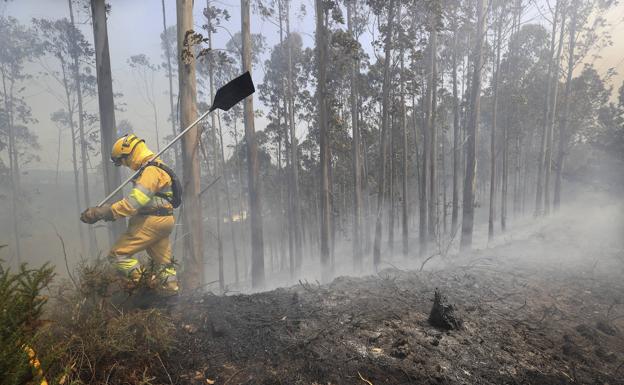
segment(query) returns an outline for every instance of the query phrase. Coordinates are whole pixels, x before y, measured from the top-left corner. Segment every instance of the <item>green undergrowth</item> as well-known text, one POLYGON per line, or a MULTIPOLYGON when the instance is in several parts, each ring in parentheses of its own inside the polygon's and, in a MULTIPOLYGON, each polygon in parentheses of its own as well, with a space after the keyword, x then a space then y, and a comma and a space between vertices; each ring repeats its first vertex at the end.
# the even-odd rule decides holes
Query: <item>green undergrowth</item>
POLYGON ((103 260, 82 262, 69 279, 52 282, 53 269, 46 265, 40 269, 29 270, 24 266, 19 272, 13 273, 8 270, 1 270, 0 296, 1 306, 0 320, 2 327, 0 351, 0 373, 12 373, 9 379, 1 378, 0 385, 40 383, 23 349, 25 344, 32 347, 41 363, 43 374, 49 384, 156 384, 163 375, 162 357, 167 355, 174 346, 174 326, 170 318, 156 308, 138 309, 127 305, 129 293, 120 289, 119 280, 103 260))
POLYGON ((26 264, 22 264, 17 271, 13 271, 0 260, 0 375, 0 385, 14 385, 23 384, 37 379, 37 371, 29 362, 27 350, 39 344, 41 339, 40 331, 44 322, 41 318, 48 298, 42 295, 42 291, 51 281, 54 275, 53 270, 50 266, 45 265, 38 269, 31 269, 26 264))

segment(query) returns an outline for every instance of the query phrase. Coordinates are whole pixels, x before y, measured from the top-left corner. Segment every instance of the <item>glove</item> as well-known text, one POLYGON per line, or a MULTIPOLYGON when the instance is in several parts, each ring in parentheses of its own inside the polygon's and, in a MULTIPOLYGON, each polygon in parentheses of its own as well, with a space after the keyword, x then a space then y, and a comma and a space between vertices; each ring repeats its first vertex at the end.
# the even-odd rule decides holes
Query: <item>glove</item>
POLYGON ((110 205, 105 205, 100 207, 91 207, 87 209, 82 213, 81 212, 80 220, 85 223, 89 224, 93 224, 103 219, 107 221, 111 221, 114 220, 113 214, 110 205))

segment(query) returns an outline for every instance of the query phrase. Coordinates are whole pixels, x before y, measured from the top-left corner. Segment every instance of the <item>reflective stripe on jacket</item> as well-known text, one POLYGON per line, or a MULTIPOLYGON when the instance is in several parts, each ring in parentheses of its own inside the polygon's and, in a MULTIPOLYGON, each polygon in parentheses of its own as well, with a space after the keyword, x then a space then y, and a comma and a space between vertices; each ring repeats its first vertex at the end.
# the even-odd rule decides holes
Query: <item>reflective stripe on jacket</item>
POLYGON ((155 166, 147 166, 133 183, 133 187, 128 195, 111 206, 112 211, 115 219, 122 217, 127 217, 136 215, 140 209, 173 208, 167 200, 155 195, 158 193, 172 197, 171 179, 165 171, 155 166))

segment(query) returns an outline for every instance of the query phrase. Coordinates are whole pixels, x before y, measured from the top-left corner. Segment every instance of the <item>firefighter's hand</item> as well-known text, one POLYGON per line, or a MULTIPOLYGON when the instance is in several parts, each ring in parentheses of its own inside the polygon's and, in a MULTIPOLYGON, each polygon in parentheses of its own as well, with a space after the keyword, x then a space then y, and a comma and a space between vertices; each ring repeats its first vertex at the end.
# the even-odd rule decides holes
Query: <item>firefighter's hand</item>
POLYGON ((93 224, 103 219, 109 221, 113 220, 112 211, 110 205, 105 205, 100 207, 91 207, 87 209, 81 214, 80 219, 83 222, 89 224, 93 224))

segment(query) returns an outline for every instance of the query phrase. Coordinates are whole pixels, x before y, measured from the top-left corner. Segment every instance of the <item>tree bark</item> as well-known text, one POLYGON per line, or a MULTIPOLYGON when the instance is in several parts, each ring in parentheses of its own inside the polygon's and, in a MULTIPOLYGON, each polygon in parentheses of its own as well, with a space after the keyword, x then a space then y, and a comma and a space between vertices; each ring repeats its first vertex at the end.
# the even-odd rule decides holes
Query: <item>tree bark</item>
POLYGON ((553 78, 553 60, 556 37, 556 31, 559 9, 560 0, 557 0, 552 25, 548 64, 548 77, 546 86, 545 101, 543 111, 543 117, 542 134, 538 164, 536 190, 535 209, 535 216, 541 215, 543 209, 544 179, 544 175, 546 159, 546 149, 548 132, 549 119, 551 111, 551 94, 553 78))
POLYGON ((7 125, 9 142, 8 147, 9 167, 11 183, 11 199, 13 236, 15 241, 15 248, 13 249, 16 259, 16 266, 19 268, 21 261, 20 220, 19 205, 19 195, 21 190, 20 185, 19 171, 18 152, 16 146, 16 141, 14 129, 14 121, 13 96, 14 80, 8 80, 8 75, 3 70, 2 74, 3 96, 5 108, 8 116, 8 120, 7 125), (7 88, 7 82, 11 83, 7 88))
POLYGON ((550 196, 550 184, 552 165, 553 132, 555 123, 559 85, 559 75, 560 59, 562 51, 564 36, 566 13, 564 8, 562 12, 560 33, 557 52, 554 65, 552 85, 552 101, 550 109, 550 119, 548 124, 546 145, 545 162, 544 193, 544 210, 546 215, 550 214, 551 205, 550 196))
MULTIPOLYGON (((222 217, 221 213, 219 188, 216 185, 213 193, 215 213, 216 217, 216 227, 219 279, 219 287, 222 294, 225 288, 224 267, 223 244, 221 228, 222 217)), ((223 153, 222 142, 220 150, 217 140, 217 113, 211 113, 212 146, 214 157, 214 177, 218 178, 221 174, 221 178, 227 182, 227 178, 224 171, 225 164, 223 160, 223 153), (221 166, 217 160, 217 153, 221 151, 221 166)), ((214 82, 214 61, 211 56, 208 63, 210 97, 210 101, 214 100, 215 89, 214 82)), ((207 32, 208 40, 209 52, 213 53, 212 32, 211 26, 213 21, 209 18, 210 12, 206 12, 209 27, 207 32)), ((236 248, 233 236, 233 247, 235 259, 235 270, 236 282, 238 282, 238 268, 236 258, 236 248)), ((232 219, 230 211, 229 198, 229 193, 227 197, 228 203, 228 217, 230 225, 232 219)), ((206 8, 210 9, 210 0, 206 0, 206 8)), ((219 127, 219 137, 221 137, 220 126, 219 127)))
POLYGON ((574 65, 574 56, 576 39, 577 19, 577 11, 578 1, 574 0, 571 6, 572 15, 569 30, 568 57, 568 65, 567 70, 563 104, 563 112, 560 118, 559 131, 558 151, 556 165, 556 174, 554 192, 554 201, 553 203, 555 212, 559 209, 561 201, 561 195, 562 173, 564 168, 565 152, 570 105, 570 99, 572 76, 574 65))
MULTIPOLYGON (((262 210, 259 171, 259 167, 254 119, 253 96, 245 98, 244 105, 245 136, 247 144, 249 205, 251 229, 251 251, 252 273, 252 288, 259 289, 264 287, 265 281, 264 254, 264 247, 262 217, 262 210)), ((242 61, 243 65, 243 71, 247 71, 252 72, 252 53, 250 25, 250 0, 241 0, 242 61)))
MULTIPOLYGON (((173 137, 177 136, 176 123, 176 116, 173 92, 173 74, 171 60, 171 49, 167 35, 166 15, 165 6, 165 0, 162 0, 163 32, 165 51, 167 62, 167 76, 169 84, 169 94, 170 114, 171 128, 173 137)), ((179 146, 174 144, 175 164, 175 168, 178 168, 181 163, 179 146)))
MULTIPOLYGON (((361 237, 362 221, 361 217, 362 199, 362 187, 361 172, 360 149, 359 113, 357 101, 358 97, 357 89, 358 85, 357 80, 359 72, 359 61, 357 57, 353 57, 351 64, 350 93, 351 121, 352 129, 352 165, 354 193, 353 198, 353 244, 352 246, 354 267, 356 271, 360 271, 362 267, 362 252, 361 237)), ((357 41, 357 35, 354 28, 354 19, 356 11, 356 4, 352 1, 347 1, 347 19, 349 32, 356 43, 357 41)))
POLYGON ((453 182, 452 205, 451 232, 451 237, 455 236, 457 230, 459 206, 459 187, 460 159, 461 155, 460 140, 460 121, 459 102, 457 76, 458 32, 456 27, 454 32, 453 41, 452 69, 453 105, 453 182))
MULTIPOLYGON (((105 0, 91 0, 92 15, 94 36, 94 46, 96 57, 96 68, 100 122, 100 134, 102 165, 104 176, 105 194, 109 194, 121 184, 120 171, 109 161, 113 143, 117 135, 116 131, 113 90, 109 48, 108 42, 105 0)), ((125 230, 125 221, 119 220, 109 223, 109 233, 111 241, 121 235, 125 230)), ((120 191, 114 196, 113 200, 123 199, 120 191)))
POLYGON ((298 144, 296 135, 295 122, 295 112, 293 76, 292 47, 292 37, 290 31, 290 0, 285 0, 286 4, 286 33, 288 41, 287 48, 288 64, 287 81, 288 118, 291 143, 290 144, 290 156, 291 160, 290 185, 292 190, 291 209, 293 213, 293 223, 292 230, 294 234, 295 268, 295 273, 299 275, 302 261, 301 222, 301 211, 299 193, 299 186, 298 182, 299 176, 298 144))
POLYGON ((391 86, 390 67, 392 47, 392 36, 393 32, 395 0, 390 0, 388 7, 388 25, 385 40, 385 53, 383 85, 382 86, 382 122, 380 146, 378 191, 377 208, 373 254, 373 265, 377 269, 381 261, 382 216, 384 204, 384 198, 386 186, 387 135, 389 124, 390 90, 391 86))
POLYGON ((330 257, 331 219, 329 175, 329 149, 328 126, 326 106, 325 100, 327 91, 326 88, 326 76, 327 46, 324 16, 325 12, 322 0, 315 0, 316 14, 316 42, 318 77, 317 93, 318 109, 318 116, 320 131, 320 175, 321 179, 320 188, 320 216, 321 220, 320 227, 320 239, 321 243, 320 247, 322 275, 323 281, 329 281, 331 277, 330 257))
POLYGON ((463 204, 462 233, 460 245, 460 250, 467 250, 471 248, 474 222, 474 199, 476 179, 476 171, 477 167, 476 158, 476 138, 479 124, 481 84, 481 76, 483 56, 483 49, 487 11, 487 2, 484 0, 478 0, 477 18, 478 17, 475 49, 474 54, 474 63, 473 78, 471 90, 470 115, 467 128, 467 145, 466 172, 464 181, 463 204))
POLYGON ((405 68, 404 67, 404 49, 401 47, 400 62, 401 77, 400 86, 401 108, 402 151, 402 253, 405 258, 408 254, 408 146, 407 123, 407 117, 404 86, 406 79, 404 79, 405 68))
MULTIPOLYGON (((79 176, 77 155, 76 144, 77 140, 76 129, 73 118, 74 118, 74 114, 73 107, 70 95, 70 86, 67 78, 65 58, 59 55, 59 57, 61 64, 61 74, 66 98, 67 112, 68 116, 67 117, 71 133, 72 145, 72 162, 74 178, 74 191, 76 198, 77 215, 81 212, 81 204, 79 182, 79 176)), ((80 245, 82 254, 85 255, 85 242, 83 228, 78 222, 80 245)))
POLYGON ((492 122, 490 142, 490 184, 489 207, 488 234, 488 241, 492 240, 494 235, 494 231, 496 197, 496 135, 497 121, 498 99, 498 83, 500 68, 500 56, 502 41, 502 25, 503 19, 502 15, 503 11, 501 8, 497 24, 497 29, 496 52, 494 67, 495 67, 492 79, 493 96, 492 111, 492 122))
MULTIPOLYGON (((73 63, 72 67, 73 71, 73 78, 76 90, 78 113, 78 126, 80 145, 80 160, 82 171, 83 188, 84 200, 86 207, 90 207, 89 179, 88 177, 87 146, 84 129, 84 109, 81 84, 80 79, 80 68, 78 54, 78 48, 76 45, 77 39, 74 35, 72 41, 71 54, 73 63)), ((97 254, 97 244, 94 229, 89 226, 88 229, 89 249, 92 256, 97 254)), ((75 23, 73 9, 72 0, 68 0, 70 19, 72 27, 72 34, 75 34, 75 23)))
MULTIPOLYGON (((188 253, 185 257, 185 282, 189 289, 196 289, 204 283, 204 265, 203 228, 200 191, 200 166, 198 150, 200 141, 199 126, 195 126, 182 137, 182 155, 184 194, 184 214, 186 235, 185 242, 188 253)), ((180 127, 186 127, 197 118, 197 94, 195 68, 195 58, 192 45, 188 42, 188 38, 193 28, 193 0, 177 0, 177 32, 178 54, 179 97, 180 109, 180 127)))
POLYGON ((437 10, 432 9, 429 16, 430 20, 430 45, 428 63, 428 77, 427 84, 428 88, 427 93, 430 94, 427 101, 427 129, 429 133, 429 159, 428 163, 429 183, 429 193, 428 208, 429 212, 428 225, 428 230, 431 241, 436 242, 436 238, 438 233, 438 211, 437 172, 437 143, 436 120, 437 84, 437 25, 438 19, 437 10))

